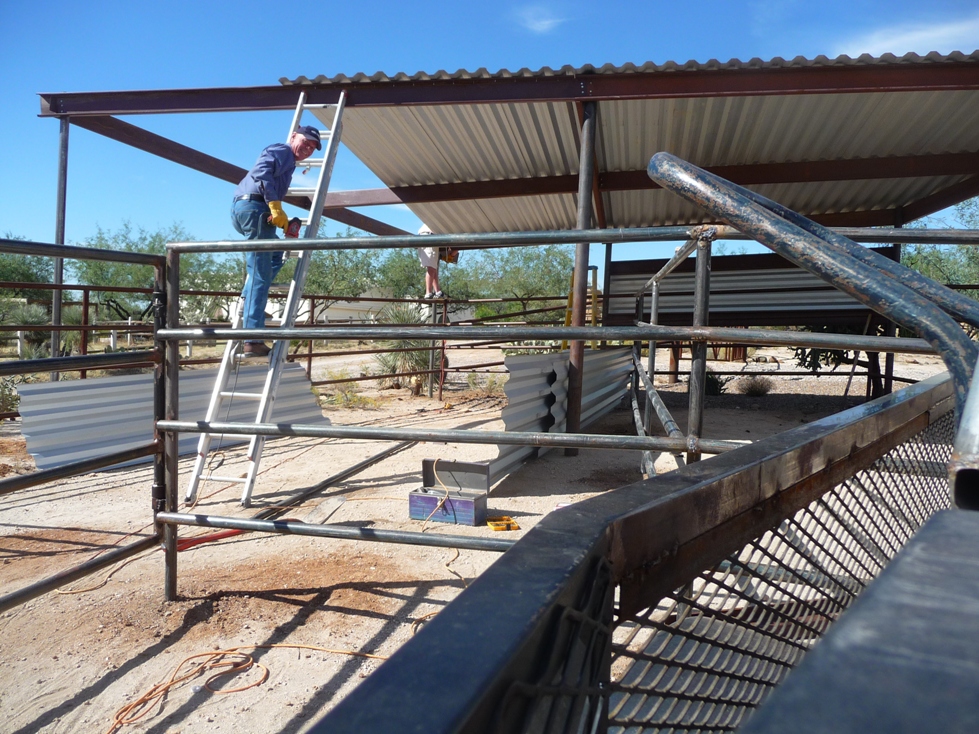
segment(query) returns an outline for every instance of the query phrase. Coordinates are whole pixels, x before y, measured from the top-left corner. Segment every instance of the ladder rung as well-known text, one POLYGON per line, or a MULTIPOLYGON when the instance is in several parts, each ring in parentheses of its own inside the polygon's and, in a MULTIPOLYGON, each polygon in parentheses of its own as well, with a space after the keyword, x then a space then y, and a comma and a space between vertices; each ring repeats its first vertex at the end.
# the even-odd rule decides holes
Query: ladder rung
POLYGON ((202 475, 202 479, 206 481, 215 481, 239 483, 244 483, 247 481, 247 477, 236 477, 217 475, 202 475))
POLYGON ((242 398, 249 399, 260 399, 263 397, 263 393, 237 392, 230 391, 228 392, 221 392, 222 397, 242 398))
POLYGON ((323 158, 309 158, 297 163, 296 168, 300 169, 308 167, 321 167, 326 159, 323 158))
POLYGON ((316 191, 315 187, 297 187, 295 188, 291 188, 287 190, 287 195, 292 196, 305 196, 312 197, 316 191))

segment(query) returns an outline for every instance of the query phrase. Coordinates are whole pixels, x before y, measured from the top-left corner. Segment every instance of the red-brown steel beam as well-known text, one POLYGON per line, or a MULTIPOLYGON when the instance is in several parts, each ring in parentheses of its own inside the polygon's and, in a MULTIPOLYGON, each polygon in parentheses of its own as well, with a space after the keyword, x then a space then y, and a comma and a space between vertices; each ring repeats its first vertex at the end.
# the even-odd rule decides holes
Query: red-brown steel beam
MULTIPOLYGON (((247 174, 247 170, 226 162, 113 117, 81 117, 70 119, 75 125, 192 169, 215 177, 236 184, 247 174)), ((335 207, 324 212, 328 218, 377 235, 409 234, 403 230, 358 213, 335 207)), ((286 197, 287 202, 303 209, 310 209, 310 201, 305 197, 286 197)))
MULTIPOLYGON (((728 180, 743 185, 921 177, 979 174, 979 152, 829 161, 798 162, 710 167, 706 169, 728 180)), ((420 203, 572 193, 577 193, 577 174, 517 179, 409 186, 328 193, 326 207, 366 206, 402 203, 420 203)), ((599 192, 659 189, 644 170, 599 173, 597 185, 599 192)))
POLYGON ((934 213, 943 209, 979 195, 979 174, 943 189, 902 208, 902 212, 906 221, 912 221, 934 213))
POLYGON ((301 87, 311 105, 335 103, 341 90, 348 92, 347 107, 446 104, 510 103, 549 101, 639 99, 812 94, 979 90, 979 62, 951 60, 927 63, 834 64, 784 67, 664 71, 602 74, 592 73, 505 77, 332 83, 323 78, 278 86, 84 93, 41 93, 41 116, 119 115, 217 111, 244 111, 294 108, 297 90, 301 87))

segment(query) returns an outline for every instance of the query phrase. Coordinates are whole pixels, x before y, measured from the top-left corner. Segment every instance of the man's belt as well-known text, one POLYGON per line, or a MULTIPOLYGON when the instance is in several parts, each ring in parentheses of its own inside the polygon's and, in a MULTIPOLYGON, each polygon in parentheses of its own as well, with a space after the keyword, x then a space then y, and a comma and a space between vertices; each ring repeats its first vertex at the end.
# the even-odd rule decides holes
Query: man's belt
POLYGON ((236 202, 241 200, 258 201, 265 203, 265 199, 264 196, 255 194, 247 194, 234 197, 234 201, 236 202))

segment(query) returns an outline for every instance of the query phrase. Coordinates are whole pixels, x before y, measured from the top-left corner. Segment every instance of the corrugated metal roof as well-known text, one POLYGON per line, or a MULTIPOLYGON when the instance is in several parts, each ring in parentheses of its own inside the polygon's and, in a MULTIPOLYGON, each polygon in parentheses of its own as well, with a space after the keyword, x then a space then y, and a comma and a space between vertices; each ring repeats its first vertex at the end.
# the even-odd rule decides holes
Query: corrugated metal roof
MULTIPOLYGON (((135 374, 92 379, 18 385, 21 400, 22 432, 38 469, 48 469, 142 445, 153 440, 153 374, 135 374)), ((328 423, 317 404, 304 370, 298 364, 288 364, 284 369, 270 420, 275 422, 320 424, 328 423)), ((182 420, 204 420, 216 377, 217 369, 181 370, 179 381, 179 415, 182 420)), ((242 365, 233 384, 236 392, 261 392, 268 369, 267 365, 242 365)), ((228 422, 254 422, 258 403, 252 400, 231 400, 218 420, 228 422)), ((179 450, 183 455, 196 451, 199 434, 184 433, 180 435, 179 450)), ((226 446, 245 441, 247 437, 236 436, 214 437, 226 446)))
POLYGON ((629 63, 617 66, 608 63, 598 67, 588 64, 578 67, 567 65, 554 69, 546 66, 534 71, 525 67, 515 71, 503 69, 491 73, 485 67, 472 71, 460 69, 454 72, 440 70, 432 73, 419 71, 412 75, 400 71, 392 75, 379 71, 371 75, 360 73, 350 76, 341 73, 329 78, 321 74, 312 80, 302 75, 294 79, 280 78, 281 84, 303 84, 389 82, 472 79, 502 79, 522 77, 579 76, 585 74, 612 74, 635 73, 797 68, 908 64, 926 64, 941 63, 951 60, 958 61, 979 60, 979 50, 968 55, 957 51, 946 55, 934 52, 924 55, 909 53, 899 57, 889 53, 876 57, 866 54, 855 58, 845 55, 830 58, 821 54, 812 59, 799 56, 787 60, 779 57, 766 61, 756 57, 746 61, 735 59, 724 62, 714 59, 703 62, 692 60, 682 63, 671 61, 661 64, 646 62, 640 65, 629 63))
MULTIPOLYGON (((860 160, 979 151, 979 90, 946 89, 896 92, 805 93, 805 89, 779 93, 602 100, 598 103, 597 164, 599 172, 642 171, 654 153, 665 150, 702 167, 860 160)), ((346 114, 342 141, 389 187, 496 181, 574 175, 578 173, 579 125, 573 101, 419 104, 350 107, 346 114)), ((979 51, 966 55, 961 53, 850 58, 846 56, 699 63, 585 66, 490 72, 485 70, 388 75, 384 74, 282 79, 286 85, 371 83, 382 84, 416 81, 529 78, 815 68, 937 65, 953 62, 979 62, 979 51)), ((890 209, 908 205, 974 174, 785 183, 751 187, 807 215, 890 209)), ((565 193, 438 203, 408 203, 409 208, 437 232, 498 231, 574 228, 576 221, 576 193, 565 193)), ((700 210, 660 190, 604 191, 607 226, 626 227, 689 224, 706 220, 700 210)))

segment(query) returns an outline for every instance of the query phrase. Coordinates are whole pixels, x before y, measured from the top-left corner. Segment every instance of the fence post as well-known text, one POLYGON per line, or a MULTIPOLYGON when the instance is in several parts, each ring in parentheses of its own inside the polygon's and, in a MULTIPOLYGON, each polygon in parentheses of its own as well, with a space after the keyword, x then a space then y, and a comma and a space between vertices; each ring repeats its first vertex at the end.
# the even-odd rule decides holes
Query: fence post
MULTIPOLYGON (((80 338, 80 353, 85 356, 88 350, 88 331, 86 327, 89 325, 90 290, 87 288, 82 288, 82 307, 81 324, 82 328, 80 338)), ((87 370, 80 370, 80 379, 87 379, 87 370)))

